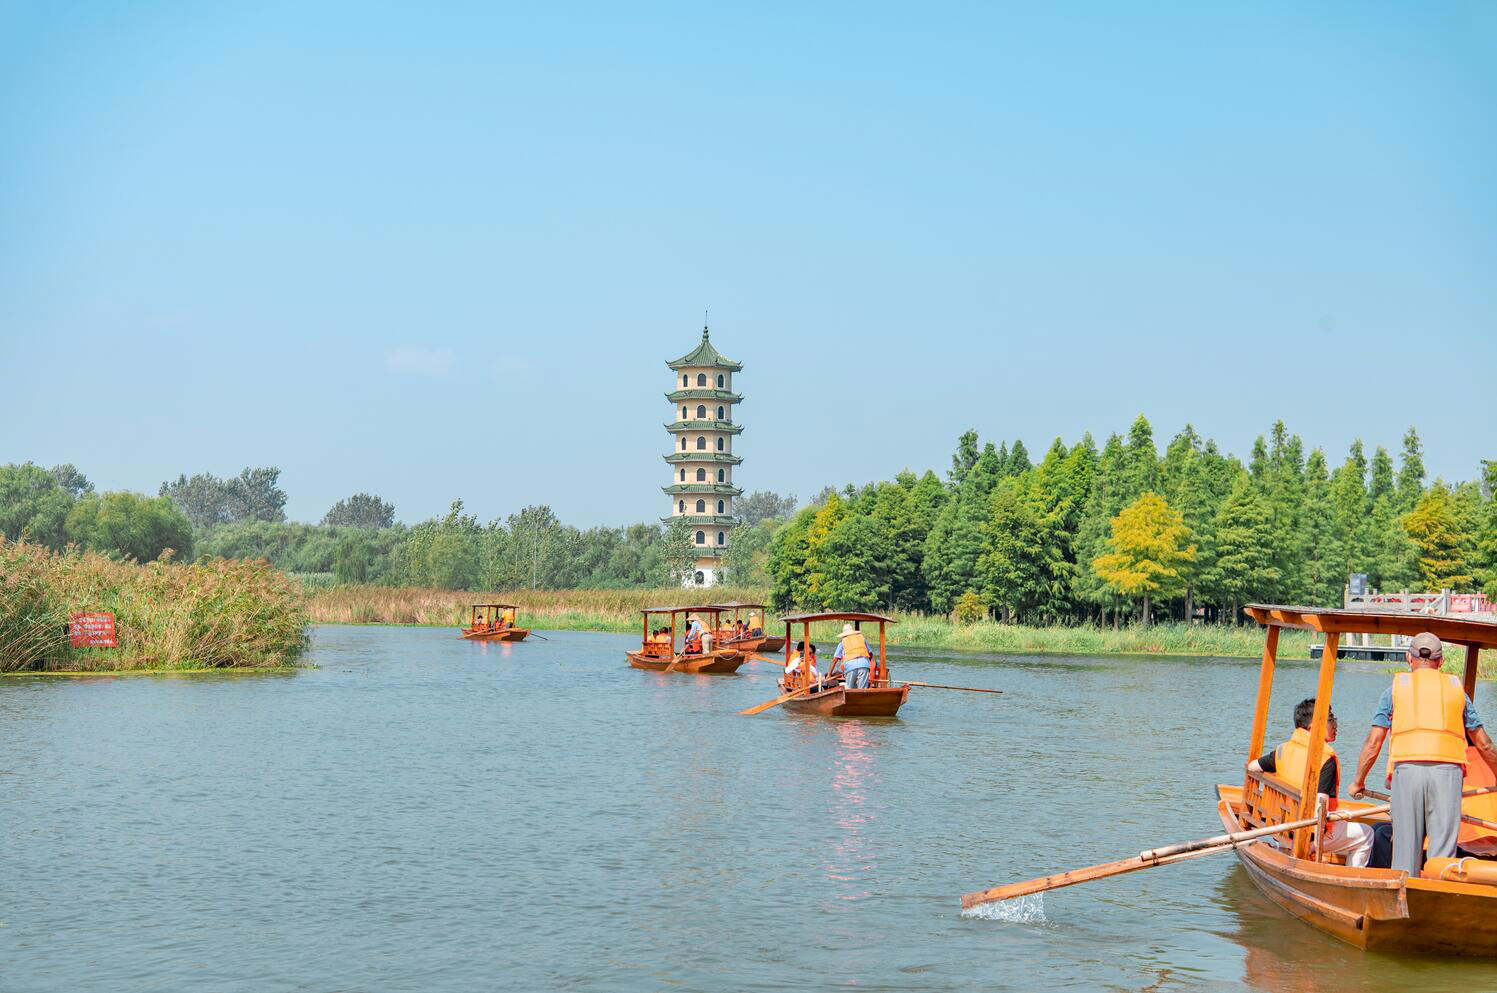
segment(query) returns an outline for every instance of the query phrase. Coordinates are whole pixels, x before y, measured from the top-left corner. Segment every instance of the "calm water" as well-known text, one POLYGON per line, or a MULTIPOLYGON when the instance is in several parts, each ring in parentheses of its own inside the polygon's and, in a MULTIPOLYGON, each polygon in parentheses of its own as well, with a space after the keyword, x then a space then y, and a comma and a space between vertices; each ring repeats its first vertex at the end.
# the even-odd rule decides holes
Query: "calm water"
MULTIPOLYGON (((1218 832, 1211 787, 1241 767, 1257 664, 1237 661, 1002 657, 900 651, 891 661, 897 677, 1004 689, 1004 697, 917 689, 898 722, 833 721, 773 711, 748 719, 733 711, 775 695, 773 678, 756 663, 734 677, 662 676, 625 667, 626 636, 562 632, 517 646, 470 645, 439 629, 323 628, 315 633, 314 670, 271 676, 0 680, 0 991, 158 991, 777 990, 1497 990, 1497 965, 1391 958, 1351 950, 1272 909, 1227 855, 1050 893, 1008 921, 962 918, 960 893, 1218 832)), ((1354 753, 1386 676, 1378 667, 1348 665, 1335 699, 1354 753)), ((1272 731, 1283 732, 1292 703, 1314 686, 1304 663, 1281 668, 1272 731)), ((1477 699, 1485 716, 1497 716, 1490 692, 1477 699)))

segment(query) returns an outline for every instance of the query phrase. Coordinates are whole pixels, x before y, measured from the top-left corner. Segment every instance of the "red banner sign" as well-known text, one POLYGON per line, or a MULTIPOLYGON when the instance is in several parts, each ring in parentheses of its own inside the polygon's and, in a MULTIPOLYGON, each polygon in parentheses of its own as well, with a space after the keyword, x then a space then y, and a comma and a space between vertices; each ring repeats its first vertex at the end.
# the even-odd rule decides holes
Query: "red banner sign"
POLYGON ((95 612, 71 614, 69 630, 71 645, 75 647, 116 647, 115 615, 111 612, 95 612))

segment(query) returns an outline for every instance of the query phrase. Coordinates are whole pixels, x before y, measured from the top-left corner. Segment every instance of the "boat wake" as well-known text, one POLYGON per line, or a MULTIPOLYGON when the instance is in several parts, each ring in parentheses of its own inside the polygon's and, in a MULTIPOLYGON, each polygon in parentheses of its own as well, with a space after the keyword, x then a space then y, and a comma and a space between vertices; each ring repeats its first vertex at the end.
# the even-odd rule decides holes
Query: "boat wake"
POLYGON ((983 904, 963 910, 961 916, 967 918, 1026 924, 1046 922, 1042 892, 1011 899, 983 904))

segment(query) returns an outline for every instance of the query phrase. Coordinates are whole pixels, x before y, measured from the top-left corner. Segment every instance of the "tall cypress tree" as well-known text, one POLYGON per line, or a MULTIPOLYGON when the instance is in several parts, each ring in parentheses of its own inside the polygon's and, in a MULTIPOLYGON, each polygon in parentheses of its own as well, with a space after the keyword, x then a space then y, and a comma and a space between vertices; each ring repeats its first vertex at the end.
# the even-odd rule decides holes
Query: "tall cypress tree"
POLYGON ((1422 445, 1415 429, 1412 425, 1404 435, 1399 474, 1397 480, 1397 498, 1399 509, 1404 512, 1412 510, 1418 502, 1424 490, 1425 470, 1422 455, 1422 445))

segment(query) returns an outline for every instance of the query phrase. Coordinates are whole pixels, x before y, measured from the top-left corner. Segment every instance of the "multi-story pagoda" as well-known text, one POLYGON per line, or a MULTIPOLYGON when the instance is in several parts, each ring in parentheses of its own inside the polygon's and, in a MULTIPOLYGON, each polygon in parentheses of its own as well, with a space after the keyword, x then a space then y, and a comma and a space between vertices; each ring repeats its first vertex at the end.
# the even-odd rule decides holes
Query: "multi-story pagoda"
POLYGON ((673 437, 672 452, 664 457, 672 469, 671 484, 663 489, 671 501, 671 513, 665 522, 686 521, 696 553, 694 573, 686 579, 687 584, 710 585, 718 580, 730 530, 737 522, 732 501, 742 492, 733 483, 734 469, 742 460, 732 453, 732 440, 743 429, 734 423, 733 408, 743 398, 732 391, 732 375, 742 369, 741 364, 724 357, 710 344, 708 328, 704 326, 701 343, 688 354, 667 364, 674 374, 673 390, 665 395, 672 405, 671 422, 664 425, 673 437))

